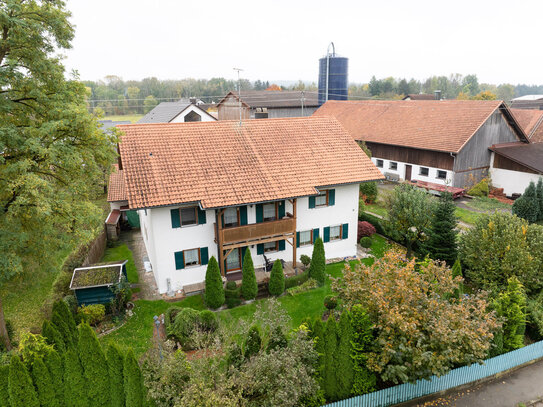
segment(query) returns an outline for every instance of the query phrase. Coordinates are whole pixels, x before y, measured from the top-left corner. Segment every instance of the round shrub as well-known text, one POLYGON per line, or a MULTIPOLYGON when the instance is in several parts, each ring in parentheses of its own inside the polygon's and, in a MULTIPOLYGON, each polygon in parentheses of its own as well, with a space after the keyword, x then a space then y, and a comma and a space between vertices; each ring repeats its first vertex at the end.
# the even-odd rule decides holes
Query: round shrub
POLYGON ((329 295, 324 298, 324 305, 328 310, 332 310, 336 308, 338 304, 338 301, 336 296, 334 295, 329 295))
POLYGON ((364 248, 370 248, 372 244, 372 241, 370 237, 362 237, 360 240, 360 245, 364 248))
POLYGON ((237 285, 235 281, 228 281, 226 284, 226 289, 229 290, 237 290, 237 285))
POLYGON ((358 232, 357 236, 359 240, 363 237, 369 237, 376 233, 376 228, 370 223, 366 221, 358 221, 358 232))
POLYGON ((300 258, 301 263, 306 267, 310 264, 311 260, 311 258, 309 256, 305 255, 301 255, 300 258))
POLYGON ((489 188, 488 181, 487 179, 483 179, 478 183, 471 188, 468 192, 469 195, 474 196, 480 197, 483 196, 488 196, 489 192, 489 188))
MULTIPOLYGON (((225 302, 228 308, 233 308, 241 304, 240 292, 240 288, 237 287, 237 286, 233 289, 229 289, 227 284, 227 288, 225 290, 225 302)), ((234 285, 235 287, 235 282, 234 285)), ((231 284, 230 287, 232 286, 231 284)))
POLYGON ((189 344, 189 339, 192 332, 199 322, 199 312, 193 309, 189 308, 181 308, 175 317, 173 324, 171 324, 168 330, 168 334, 172 336, 180 343, 183 348, 186 348, 189 344))
POLYGON ((219 324, 217 316, 215 313, 208 310, 200 311, 199 318, 199 325, 204 331, 209 332, 215 332, 218 328, 219 324))
POLYGON ((90 326, 95 326, 104 320, 105 314, 105 306, 102 304, 94 304, 86 306, 84 305, 78 310, 83 320, 87 322, 90 326))
POLYGON ((173 306, 169 308, 168 308, 164 314, 164 323, 167 333, 173 323, 177 315, 183 308, 177 306, 173 306))

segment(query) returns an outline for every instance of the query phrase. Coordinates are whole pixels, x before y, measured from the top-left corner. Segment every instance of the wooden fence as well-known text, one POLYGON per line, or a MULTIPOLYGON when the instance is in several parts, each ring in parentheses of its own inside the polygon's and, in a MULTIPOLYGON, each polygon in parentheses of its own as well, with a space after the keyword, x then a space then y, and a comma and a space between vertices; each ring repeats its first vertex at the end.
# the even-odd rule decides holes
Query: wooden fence
POLYGON ((107 235, 105 225, 102 231, 93 241, 89 243, 86 247, 88 247, 88 252, 86 256, 83 261, 82 267, 88 266, 92 264, 100 262, 104 254, 106 248, 107 240, 107 235))

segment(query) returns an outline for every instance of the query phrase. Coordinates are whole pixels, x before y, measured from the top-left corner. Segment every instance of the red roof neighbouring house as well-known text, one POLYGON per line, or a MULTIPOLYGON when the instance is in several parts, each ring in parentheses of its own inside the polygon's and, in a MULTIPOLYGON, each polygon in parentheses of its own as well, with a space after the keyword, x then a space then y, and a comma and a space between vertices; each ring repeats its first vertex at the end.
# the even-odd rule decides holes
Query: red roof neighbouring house
POLYGON ((199 202, 203 208, 214 208, 313 195, 317 193, 316 187, 330 186, 383 179, 381 173, 336 119, 322 117, 266 119, 244 121, 240 127, 239 121, 123 125, 118 128, 124 133, 119 146, 130 209, 135 209, 193 202, 199 202))

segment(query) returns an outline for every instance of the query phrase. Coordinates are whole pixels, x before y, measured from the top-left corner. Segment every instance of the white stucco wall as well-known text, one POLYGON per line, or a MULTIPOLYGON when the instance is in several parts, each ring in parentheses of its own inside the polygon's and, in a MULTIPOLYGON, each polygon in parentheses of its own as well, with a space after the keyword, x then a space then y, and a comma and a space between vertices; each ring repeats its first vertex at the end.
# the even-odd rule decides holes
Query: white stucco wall
MULTIPOLYGON (((171 280, 171 289, 176 290, 182 289, 184 285, 201 282, 205 280, 206 265, 186 267, 180 270, 176 270, 174 252, 195 248, 208 247, 209 258, 213 257, 218 258, 217 245, 214 241, 214 225, 216 217, 215 210, 206 210, 206 224, 176 228, 172 228, 170 210, 175 207, 166 207, 138 211, 140 218, 143 239, 152 265, 155 278, 160 294, 168 291, 167 278, 171 280)), ((298 198, 297 203, 297 231, 319 228, 319 236, 323 238, 323 227, 349 223, 348 238, 330 242, 324 244, 327 258, 356 256, 356 244, 359 185, 355 185, 335 187, 335 204, 332 206, 309 209, 308 197, 298 198)), ((285 251, 267 252, 266 255, 271 261, 281 258, 286 261, 292 261, 292 246, 285 241, 285 251)), ((263 255, 257 255, 257 248, 254 244, 250 249, 255 267, 263 266, 264 260, 263 255)), ((248 224, 256 223, 256 205, 248 205, 247 210, 248 224)), ((297 248, 297 262, 302 254, 311 256, 313 248, 312 244, 297 248)), ((286 205, 285 212, 293 212, 290 202, 284 201, 286 205)))
POLYGON ((453 171, 439 168, 423 166, 419 165, 397 161, 397 170, 389 169, 391 160, 384 159, 377 157, 372 157, 372 163, 377 164, 377 159, 383 160, 383 167, 376 167, 381 171, 384 176, 386 172, 398 175, 400 180, 405 180, 405 165, 412 165, 411 181, 417 180, 435 183, 445 185, 453 185, 454 173, 453 171), (420 174, 420 168, 423 167, 429 168, 429 176, 424 176, 420 174), (446 171, 447 173, 446 179, 437 178, 438 170, 446 171))
POLYGON ((503 188, 506 195, 510 196, 515 193, 522 194, 531 181, 537 183, 541 175, 495 168, 491 168, 490 173, 492 184, 495 188, 503 188))
POLYGON ((190 105, 183 111, 180 114, 170 121, 172 123, 184 122, 185 120, 184 119, 186 115, 193 111, 200 115, 201 117, 201 121, 204 122, 212 121, 216 121, 216 119, 200 108, 195 105, 190 105))

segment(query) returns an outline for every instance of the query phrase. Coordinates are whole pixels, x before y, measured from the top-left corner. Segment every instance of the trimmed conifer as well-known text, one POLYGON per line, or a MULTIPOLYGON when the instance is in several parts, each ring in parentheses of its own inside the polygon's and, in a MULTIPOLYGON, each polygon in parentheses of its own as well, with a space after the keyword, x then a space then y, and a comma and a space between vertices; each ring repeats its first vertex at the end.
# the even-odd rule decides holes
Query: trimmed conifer
POLYGON ((337 368, 337 353, 338 349, 337 344, 337 325, 334 316, 331 314, 326 323, 324 335, 325 340, 324 343, 325 347, 324 358, 324 390, 327 401, 335 401, 338 397, 337 368))
POLYGON ((59 401, 60 405, 64 405, 64 384, 63 380, 64 370, 62 360, 60 355, 58 351, 53 351, 46 354, 44 358, 44 362, 50 374, 53 385, 56 395, 57 400, 59 401))
POLYGON ((215 309, 220 307, 224 304, 225 300, 225 296, 222 278, 220 272, 219 266, 217 261, 213 255, 209 261, 206 272, 205 283, 205 291, 204 296, 206 305, 210 308, 215 309))
POLYGON ((77 329, 77 325, 76 325, 74 317, 67 304, 64 300, 57 300, 53 305, 52 312, 53 314, 58 313, 66 323, 71 334, 74 339, 78 337, 77 329))
POLYGON ((64 356, 64 364, 65 368, 64 373, 64 393, 65 405, 68 407, 89 407, 89 402, 87 388, 82 366, 77 351, 73 348, 68 348, 64 356))
POLYGON ((540 177, 537 184, 536 189, 536 194, 539 205, 539 215, 538 220, 543 220, 543 178, 540 177))
POLYGON ((88 324, 84 323, 79 326, 79 340, 78 345, 81 364, 83 368, 84 376, 87 381, 87 387, 89 402, 91 407, 106 407, 110 405, 111 396, 110 381, 107 362, 104 354, 93 329, 88 324))
POLYGON ((325 284, 326 275, 325 272, 325 266, 326 264, 324 247, 322 239, 320 237, 316 239, 313 250, 309 272, 309 277, 315 279, 321 286, 325 284))
POLYGON ((55 390, 53 381, 49 371, 41 358, 37 358, 32 365, 32 376, 35 388, 36 388, 39 402, 42 407, 62 407, 62 405, 58 399, 55 390))
POLYGON ((44 320, 42 327, 42 336, 44 336, 48 344, 53 345, 55 349, 60 353, 65 353, 66 348, 63 337, 57 328, 53 323, 48 320, 44 320))
POLYGON ((337 380, 338 398, 343 399, 348 398, 351 394, 354 374, 353 365, 351 341, 352 341, 352 334, 351 319, 348 311, 346 310, 342 312, 339 323, 338 330, 337 373, 337 380))
POLYGON ((255 298, 258 292, 258 287, 252 258, 250 249, 248 247, 244 256, 242 268, 242 274, 241 293, 242 297, 246 300, 251 300, 255 298))
POLYGON ((123 373, 124 367, 124 360, 123 355, 119 348, 116 344, 110 344, 107 349, 106 354, 111 387, 111 407, 125 407, 125 402, 124 379, 123 373))
POLYGON ((8 389, 9 377, 9 365, 2 365, 0 368, 0 407, 10 407, 9 402, 9 393, 8 389))
POLYGON ((282 265, 279 259, 274 262, 270 275, 270 279, 268 285, 269 292, 271 295, 278 296, 284 292, 285 288, 285 279, 282 265))
POLYGON ((374 391, 376 386, 376 377, 374 373, 370 372, 367 366, 367 362, 369 349, 373 340, 372 330, 373 326, 369 317, 364 309, 361 305, 354 305, 351 310, 351 325, 352 329, 351 354, 353 362, 353 376, 352 395, 362 395, 374 391))
POLYGON ((253 356, 259 353, 261 348, 262 342, 259 331, 257 326, 252 326, 249 330, 245 343, 244 350, 244 356, 248 359, 253 356))
POLYGON ((41 407, 30 375, 27 369, 18 356, 14 355, 11 359, 9 367, 9 381, 8 385, 9 401, 10 407, 41 407))
POLYGON ((123 370, 126 407, 143 407, 144 403, 144 392, 142 376, 140 368, 131 349, 130 348, 124 359, 124 370, 123 370))
POLYGON ((445 261, 451 267, 457 258, 457 219, 455 213, 456 208, 451 193, 443 192, 435 208, 430 228, 428 232, 429 238, 424 246, 426 250, 432 259, 445 261))
POLYGON ((54 312, 51 321, 57 330, 61 335, 66 348, 70 347, 75 345, 77 340, 71 331, 66 322, 58 312, 54 312))
POLYGON ((319 356, 318 357, 317 372, 320 380, 321 388, 323 388, 324 373, 325 351, 324 325, 320 317, 315 320, 313 327, 313 338, 315 342, 315 349, 319 356))
POLYGON ((520 348, 524 346, 524 335, 526 323, 526 296, 524 288, 516 276, 514 276, 508 279, 508 284, 506 290, 500 293, 495 303, 497 314, 505 319, 503 326, 503 351, 508 352, 520 348))

